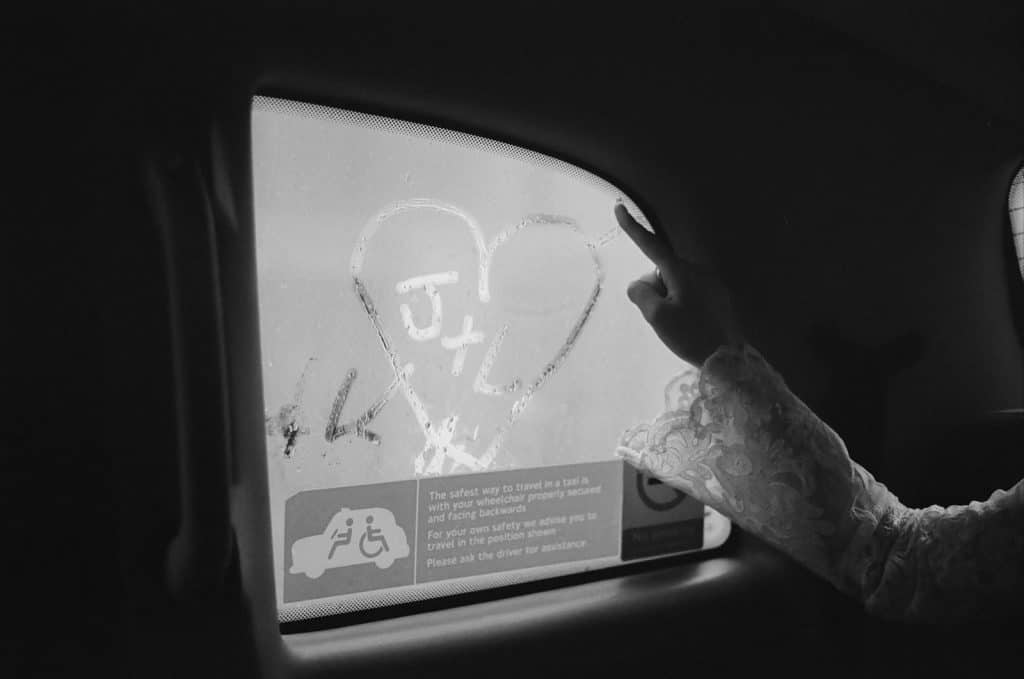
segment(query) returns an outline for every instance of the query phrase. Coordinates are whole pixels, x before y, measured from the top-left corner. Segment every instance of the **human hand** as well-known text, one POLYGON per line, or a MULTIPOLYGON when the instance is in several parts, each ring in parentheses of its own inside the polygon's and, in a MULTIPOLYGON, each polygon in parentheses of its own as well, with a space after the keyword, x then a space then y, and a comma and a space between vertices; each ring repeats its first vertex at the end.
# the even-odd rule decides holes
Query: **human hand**
POLYGON ((733 313, 730 294, 721 279, 710 269, 696 262, 679 257, 664 238, 648 231, 631 216, 624 204, 620 202, 615 205, 615 215, 621 228, 656 266, 655 271, 640 277, 629 285, 627 294, 662 341, 673 353, 693 365, 700 366, 722 344, 734 344, 742 341, 738 326, 733 313))

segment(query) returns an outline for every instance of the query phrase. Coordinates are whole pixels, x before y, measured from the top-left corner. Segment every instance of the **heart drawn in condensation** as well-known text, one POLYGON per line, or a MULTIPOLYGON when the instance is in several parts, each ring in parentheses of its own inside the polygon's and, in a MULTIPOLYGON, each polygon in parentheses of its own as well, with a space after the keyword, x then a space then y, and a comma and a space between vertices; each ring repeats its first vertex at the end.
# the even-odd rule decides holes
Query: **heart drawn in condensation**
POLYGON ((424 438, 424 446, 414 461, 415 472, 423 476, 462 471, 480 471, 493 468, 506 437, 536 394, 560 368, 575 345, 600 296, 604 275, 596 251, 615 237, 617 230, 613 229, 596 240, 588 240, 574 220, 557 215, 532 214, 499 233, 488 244, 477 221, 459 207, 426 199, 416 199, 392 204, 378 213, 366 223, 351 256, 351 271, 355 291, 377 335, 394 375, 391 390, 400 391, 412 410, 424 438), (401 312, 406 331, 413 340, 424 342, 440 339, 445 348, 454 352, 452 374, 459 377, 465 352, 460 349, 470 340, 481 345, 474 350, 485 352, 473 381, 473 391, 483 398, 509 394, 517 396, 506 415, 480 454, 466 450, 466 443, 457 443, 455 437, 459 413, 443 413, 440 421, 434 421, 412 382, 415 366, 401 357, 367 285, 364 266, 370 243, 382 225, 399 215, 425 211, 453 216, 466 227, 476 253, 477 279, 475 297, 481 305, 491 305, 491 268, 495 253, 525 231, 537 226, 555 227, 573 235, 589 255, 593 277, 590 292, 571 325, 560 347, 530 376, 502 385, 493 385, 488 381, 490 370, 499 356, 504 339, 510 328, 508 322, 488 336, 472 327, 473 319, 467 315, 464 320, 462 336, 440 338, 441 306, 439 287, 459 280, 459 271, 443 271, 412 277, 396 284, 398 294, 417 290, 426 293, 431 307, 431 325, 425 329, 417 327, 408 306, 402 305, 401 312))

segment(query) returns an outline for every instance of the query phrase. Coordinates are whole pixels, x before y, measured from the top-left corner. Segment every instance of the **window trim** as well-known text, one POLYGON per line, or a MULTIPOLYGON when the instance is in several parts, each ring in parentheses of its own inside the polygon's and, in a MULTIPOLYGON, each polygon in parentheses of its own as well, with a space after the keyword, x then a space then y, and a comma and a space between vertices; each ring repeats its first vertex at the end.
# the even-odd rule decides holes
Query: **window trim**
MULTIPOLYGON (((225 343, 233 349, 226 356, 230 398, 231 454, 233 477, 231 522, 237 534, 235 557, 241 586, 252 604, 257 638, 278 640, 281 644, 259 645, 268 662, 280 662, 285 640, 304 640, 310 635, 349 635, 370 625, 377 629, 399 628, 404 620, 427 615, 441 622, 461 610, 515 601, 525 619, 536 620, 547 610, 529 611, 560 590, 570 594, 580 587, 628 588, 632 581, 659 573, 672 575, 672 591, 683 598, 705 600, 709 577, 699 564, 726 558, 721 577, 760 581, 764 574, 765 563, 754 564, 737 550, 737 530, 731 530, 725 543, 713 549, 660 557, 568 575, 537 579, 517 584, 324 617, 317 629, 298 623, 278 623, 265 446, 261 436, 263 398, 260 372, 251 368, 261 365, 259 353, 251 134, 251 104, 255 96, 270 96, 359 111, 390 109, 352 102, 335 102, 306 90, 282 89, 254 79, 246 92, 234 92, 228 105, 217 111, 210 134, 216 142, 209 159, 209 194, 220 199, 217 235, 223 298, 232 302, 223 304, 225 343)), ((641 197, 589 168, 538 150, 510 144, 495 135, 483 138, 487 144, 501 144, 562 163, 620 189, 636 203, 638 215, 645 213, 641 197)), ((449 128, 460 134, 480 136, 452 123, 429 120, 426 116, 412 115, 396 106, 390 114, 410 123, 449 128)), ((491 627, 478 620, 470 628, 494 634, 505 631, 501 624, 491 627)), ((771 551, 764 560, 775 568, 789 560, 771 551)), ((333 641, 328 655, 341 657, 333 641)), ((649 225, 657 232, 657 222, 649 225)))
POLYGON ((1009 188, 1007 200, 1008 217, 1010 222, 1011 237, 1021 278, 1024 279, 1024 164, 1022 164, 1013 176, 1009 188))

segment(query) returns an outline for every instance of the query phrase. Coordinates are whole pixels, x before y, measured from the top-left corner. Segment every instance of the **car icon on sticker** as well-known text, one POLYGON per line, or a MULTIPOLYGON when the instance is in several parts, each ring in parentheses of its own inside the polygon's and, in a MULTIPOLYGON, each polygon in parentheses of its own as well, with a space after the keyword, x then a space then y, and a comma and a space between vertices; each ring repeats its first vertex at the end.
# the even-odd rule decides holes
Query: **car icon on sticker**
POLYGON ((388 569, 396 560, 409 556, 409 547, 405 532, 397 523, 391 511, 383 508, 348 509, 343 508, 331 518, 323 533, 298 539, 293 544, 291 550, 292 557, 291 574, 303 574, 312 579, 318 578, 329 569, 373 562, 379 569, 388 569))

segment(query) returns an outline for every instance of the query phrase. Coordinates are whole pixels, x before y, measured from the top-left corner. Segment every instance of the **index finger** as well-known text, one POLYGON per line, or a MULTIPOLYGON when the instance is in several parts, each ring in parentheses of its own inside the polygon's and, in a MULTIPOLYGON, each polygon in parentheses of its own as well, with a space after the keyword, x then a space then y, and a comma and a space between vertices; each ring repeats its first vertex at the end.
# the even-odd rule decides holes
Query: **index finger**
POLYGON ((680 266, 680 261, 670 244, 662 237, 647 230, 633 218, 622 202, 615 206, 615 213, 621 227, 646 256, 658 267, 662 279, 669 295, 676 297, 682 295, 685 289, 684 284, 685 275, 680 266))
POLYGON ((672 255, 671 247, 655 234, 648 231, 633 218, 622 202, 615 204, 615 215, 620 226, 630 238, 653 263, 662 268, 671 261, 672 255))

